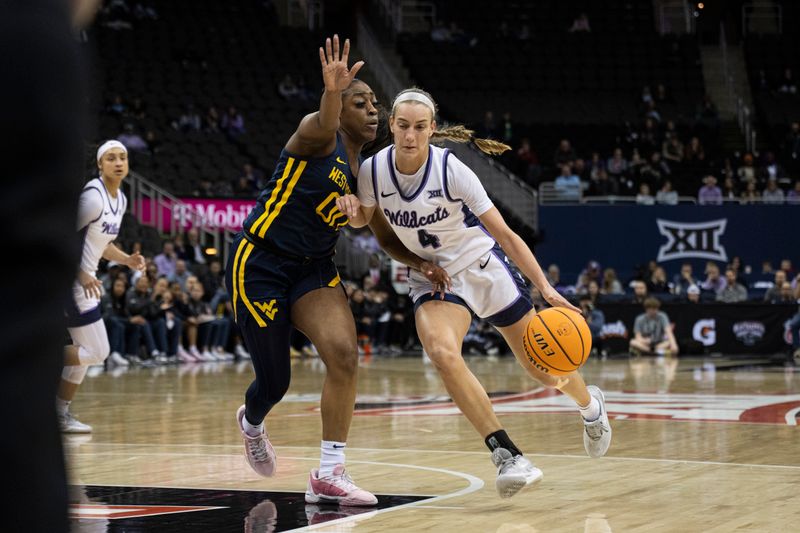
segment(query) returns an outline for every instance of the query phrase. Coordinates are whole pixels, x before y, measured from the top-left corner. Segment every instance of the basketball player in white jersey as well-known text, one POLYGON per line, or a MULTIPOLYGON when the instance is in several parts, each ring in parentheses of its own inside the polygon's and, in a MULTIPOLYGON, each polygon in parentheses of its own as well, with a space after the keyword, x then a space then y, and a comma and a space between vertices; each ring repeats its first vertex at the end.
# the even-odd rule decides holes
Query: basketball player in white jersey
MULTIPOLYGON (((131 255, 126 254, 113 244, 118 235, 127 204, 127 200, 120 187, 129 170, 127 149, 119 141, 111 140, 100 146, 97 152, 97 160, 100 176, 88 182, 84 187, 79 200, 77 229, 82 235, 82 254, 77 278, 73 286, 72 300, 66 310, 69 331, 73 344, 65 346, 64 367, 56 401, 59 421, 63 433, 88 433, 92 431, 92 427, 79 421, 69 412, 69 406, 90 365, 103 364, 110 351, 108 337, 99 306, 102 284, 95 276, 101 257, 143 271, 146 261, 138 252, 131 255)), ((124 359, 116 364, 128 364, 124 359)))
POLYGON ((486 153, 500 153, 510 148, 499 142, 472 138, 472 132, 458 125, 437 132, 435 121, 436 106, 428 93, 415 88, 402 91, 394 101, 389 121, 394 143, 363 162, 359 173, 357 198, 349 197, 341 202, 355 227, 369 223, 373 216, 384 216, 407 248, 426 260, 439 264, 452 278, 450 290, 437 296, 426 280, 412 272, 409 279, 419 337, 455 403, 484 438, 498 471, 496 487, 501 497, 509 497, 542 479, 542 472, 526 459, 504 431, 482 386, 466 365, 462 356, 462 343, 470 325, 471 312, 488 321, 500 332, 530 375, 547 386, 559 389, 574 400, 584 420, 583 438, 586 451, 592 457, 604 456, 610 444, 611 432, 602 392, 596 387, 587 387, 578 371, 558 378, 537 370, 527 363, 522 341, 527 325, 535 314, 526 283, 507 258, 506 253, 540 291, 549 304, 578 310, 568 302, 547 282, 540 266, 527 245, 508 227, 475 174, 446 149, 429 145, 432 138, 474 143, 486 153))

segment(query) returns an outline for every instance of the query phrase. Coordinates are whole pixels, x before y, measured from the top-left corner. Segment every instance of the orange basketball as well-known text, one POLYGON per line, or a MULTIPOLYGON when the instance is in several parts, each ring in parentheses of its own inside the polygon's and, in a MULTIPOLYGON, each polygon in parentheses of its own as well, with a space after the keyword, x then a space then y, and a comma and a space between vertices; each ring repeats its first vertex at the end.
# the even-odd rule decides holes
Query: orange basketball
POLYGON ((566 308, 558 307, 546 309, 540 312, 529 322, 523 343, 526 354, 531 365, 542 372, 554 375, 563 375, 574 371, 581 367, 588 358, 592 345, 591 334, 588 325, 581 314, 566 308))

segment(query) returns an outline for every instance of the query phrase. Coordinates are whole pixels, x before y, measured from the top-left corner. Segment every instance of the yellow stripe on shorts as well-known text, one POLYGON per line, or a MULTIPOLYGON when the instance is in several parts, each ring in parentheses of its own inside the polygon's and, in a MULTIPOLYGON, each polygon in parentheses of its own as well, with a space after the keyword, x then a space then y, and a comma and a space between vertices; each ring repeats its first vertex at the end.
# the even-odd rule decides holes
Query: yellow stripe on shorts
POLYGON ((267 326, 266 322, 259 316, 245 293, 244 276, 245 265, 248 258, 255 246, 251 243, 246 243, 243 255, 240 261, 238 275, 238 292, 243 302, 260 327, 263 328, 267 326))
POLYGON ((237 310, 238 288, 238 266, 242 250, 247 242, 243 237, 235 253, 232 274, 232 283, 233 289, 232 300, 232 304, 235 322, 237 319, 237 310))

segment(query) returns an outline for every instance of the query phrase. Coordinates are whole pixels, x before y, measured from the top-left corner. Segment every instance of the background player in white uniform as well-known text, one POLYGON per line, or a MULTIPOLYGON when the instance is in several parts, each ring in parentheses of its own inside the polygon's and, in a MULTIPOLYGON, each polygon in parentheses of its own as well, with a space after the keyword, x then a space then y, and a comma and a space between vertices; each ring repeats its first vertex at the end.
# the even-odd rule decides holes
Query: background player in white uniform
POLYGON ((101 257, 143 271, 146 262, 138 252, 131 255, 126 254, 113 244, 118 234, 127 205, 127 200, 120 187, 129 170, 127 149, 120 142, 112 140, 103 144, 97 151, 97 160, 100 176, 90 181, 85 185, 80 197, 77 229, 83 236, 82 254, 77 278, 73 286, 72 300, 66 311, 68 319, 68 328, 73 344, 65 347, 64 367, 56 401, 59 420, 63 432, 82 433, 92 432, 91 426, 80 422, 69 411, 69 405, 86 374, 88 366, 102 363, 108 357, 110 349, 106 330, 99 307, 102 284, 95 276, 101 257))
POLYGON ((509 147, 497 142, 472 138, 472 132, 459 126, 436 132, 436 106, 429 94, 418 89, 408 89, 397 95, 389 121, 394 143, 363 163, 359 172, 358 195, 346 208, 354 226, 366 225, 373 216, 384 216, 405 245, 416 254, 445 268, 453 281, 448 293, 435 296, 431 286, 425 279, 415 275, 410 276, 411 296, 415 303, 417 329, 424 348, 437 368, 451 397, 485 440, 498 471, 497 489, 502 497, 508 497, 541 479, 542 473, 527 460, 507 435, 493 411, 488 395, 463 360, 461 347, 471 321, 470 311, 487 320, 503 335, 514 353, 532 377, 569 395, 576 403, 584 419, 584 442, 587 453, 594 458, 604 455, 610 445, 611 433, 602 392, 596 387, 587 387, 579 373, 575 372, 560 379, 536 370, 527 364, 522 342, 527 325, 535 314, 525 282, 506 257, 504 251, 518 265, 551 305, 575 309, 547 282, 538 262, 522 239, 509 228, 489 198, 476 175, 447 150, 429 144, 432 137, 464 142, 472 141, 486 153, 500 153, 509 147))

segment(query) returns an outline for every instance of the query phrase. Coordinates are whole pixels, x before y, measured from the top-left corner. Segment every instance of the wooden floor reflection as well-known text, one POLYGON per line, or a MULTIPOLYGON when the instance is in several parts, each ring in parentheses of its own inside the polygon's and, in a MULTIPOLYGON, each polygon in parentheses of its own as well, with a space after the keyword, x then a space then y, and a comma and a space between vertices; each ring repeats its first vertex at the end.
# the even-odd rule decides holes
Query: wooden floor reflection
MULTIPOLYGON (((615 437, 607 457, 594 460, 584 456, 580 417, 565 398, 541 389, 511 360, 470 359, 470 366, 490 393, 508 433, 545 474, 539 487, 503 501, 494 492, 494 469, 482 440, 449 401, 435 371, 418 358, 376 359, 361 364, 357 412, 348 443, 348 467, 358 484, 380 495, 406 495, 410 502, 368 513, 335 515, 336 520, 308 527, 330 531, 592 532, 651 531, 792 531, 800 524, 800 434, 796 425, 800 408, 800 373, 794 367, 768 366, 757 360, 590 360, 583 371, 587 381, 605 389, 615 437)), ((93 435, 66 437, 65 446, 72 485, 147 487, 275 492, 301 501, 309 470, 318 462, 320 425, 317 407, 324 371, 318 359, 296 360, 289 395, 269 416, 267 424, 279 457, 279 472, 273 479, 258 478, 245 464, 234 415, 253 374, 249 363, 229 364, 212 363, 100 373, 87 378, 72 407, 80 419, 95 426, 93 435)), ((96 531, 114 530, 114 519, 100 523, 82 519, 75 528, 96 531)), ((244 520, 224 530, 256 530, 244 520)))

